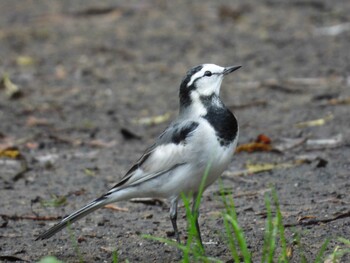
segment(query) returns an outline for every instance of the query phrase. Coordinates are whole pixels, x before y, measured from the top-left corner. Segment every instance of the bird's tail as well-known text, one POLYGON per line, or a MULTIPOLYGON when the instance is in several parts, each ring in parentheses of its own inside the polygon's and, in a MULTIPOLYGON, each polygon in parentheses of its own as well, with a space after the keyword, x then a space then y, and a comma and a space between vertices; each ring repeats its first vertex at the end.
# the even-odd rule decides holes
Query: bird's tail
POLYGON ((64 228, 87 215, 96 210, 102 207, 108 203, 110 203, 108 199, 105 195, 101 197, 96 199, 80 209, 68 216, 63 219, 57 224, 37 237, 36 240, 42 240, 47 239, 51 237, 58 232, 64 228))

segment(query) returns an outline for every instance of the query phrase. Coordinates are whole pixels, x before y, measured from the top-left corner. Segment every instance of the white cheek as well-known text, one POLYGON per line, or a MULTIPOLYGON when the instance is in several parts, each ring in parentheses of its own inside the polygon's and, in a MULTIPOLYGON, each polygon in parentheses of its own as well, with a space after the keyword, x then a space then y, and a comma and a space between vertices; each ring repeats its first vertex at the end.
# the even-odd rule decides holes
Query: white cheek
POLYGON ((222 81, 223 80, 218 77, 213 77, 209 78, 204 78, 197 81, 197 90, 200 95, 204 96, 208 96, 214 93, 218 94, 220 89, 220 86, 222 81))

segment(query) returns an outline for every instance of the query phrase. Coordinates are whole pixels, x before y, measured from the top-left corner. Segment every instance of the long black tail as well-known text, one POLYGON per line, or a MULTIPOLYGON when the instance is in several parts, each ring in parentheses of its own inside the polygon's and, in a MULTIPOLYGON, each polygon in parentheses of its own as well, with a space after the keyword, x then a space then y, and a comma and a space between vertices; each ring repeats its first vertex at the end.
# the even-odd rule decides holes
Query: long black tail
POLYGON ((87 205, 68 216, 66 217, 60 222, 48 230, 41 234, 35 239, 37 240, 42 240, 47 239, 51 237, 58 232, 64 228, 69 224, 71 224, 87 215, 109 203, 105 197, 106 196, 103 196, 93 201, 87 205))

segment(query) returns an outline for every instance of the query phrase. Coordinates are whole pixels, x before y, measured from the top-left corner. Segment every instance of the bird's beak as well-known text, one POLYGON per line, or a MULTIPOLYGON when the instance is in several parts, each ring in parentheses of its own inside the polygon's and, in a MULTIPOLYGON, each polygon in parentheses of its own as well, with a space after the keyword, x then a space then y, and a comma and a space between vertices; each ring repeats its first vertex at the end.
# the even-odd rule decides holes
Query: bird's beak
POLYGON ((234 71, 242 67, 240 66, 229 66, 231 67, 226 67, 224 70, 222 74, 225 75, 226 75, 233 72, 234 71))

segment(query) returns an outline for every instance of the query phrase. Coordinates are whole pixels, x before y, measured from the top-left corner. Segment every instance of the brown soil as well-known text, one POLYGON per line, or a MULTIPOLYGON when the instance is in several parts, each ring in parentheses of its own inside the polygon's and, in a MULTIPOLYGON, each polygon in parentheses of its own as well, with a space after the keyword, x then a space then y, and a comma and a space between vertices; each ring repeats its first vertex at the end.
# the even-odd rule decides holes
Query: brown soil
MULTIPOLYGON (((309 263, 313 260, 325 239, 331 238, 327 255, 339 244, 337 237, 349 238, 350 231, 349 182, 350 169, 349 124, 350 32, 345 23, 349 23, 350 1, 298 1, 154 1, 0 1, 0 74, 6 74, 21 89, 18 98, 8 98, 4 88, 0 89, 0 147, 7 143, 18 147, 23 161, 0 157, 0 257, 5 261, 18 258, 32 262, 51 254, 66 262, 79 262, 79 257, 66 230, 46 241, 33 242, 37 235, 54 224, 55 220, 48 219, 66 215, 101 194, 118 181, 143 151, 165 127, 170 120, 151 125, 140 124, 134 121, 146 117, 170 114, 170 119, 176 117, 178 106, 178 86, 188 68, 208 62, 226 66, 239 63, 244 67, 224 80, 222 91, 223 101, 235 111, 240 123, 240 144, 251 142, 261 133, 266 134, 274 143, 283 138, 327 139, 342 135, 340 144, 313 149, 306 142, 283 152, 238 153, 223 180, 225 186, 233 191, 240 224, 244 231, 255 262, 261 257, 266 211, 263 194, 273 186, 277 190, 286 227, 287 242, 294 252, 290 262, 300 262, 301 253, 293 243, 296 233, 301 234, 301 246, 309 263), (245 169, 247 163, 294 163, 298 159, 309 160, 292 167, 239 176, 231 173, 245 169), (66 197, 65 205, 57 207, 43 206, 43 200, 51 200, 53 195, 66 197), (344 23, 344 30, 334 35, 318 29, 344 23), (316 126, 300 126, 296 123, 326 118, 323 124, 316 126)), ((73 225, 72 231, 79 242, 80 253, 85 262, 111 262, 112 251, 117 250, 121 261, 139 262, 172 262, 177 260, 177 251, 169 246, 141 238, 142 233, 166 238, 172 229, 166 205, 124 202, 115 204, 129 212, 102 209, 73 225)), ((223 237, 222 204, 215 195, 220 186, 217 182, 204 193, 200 222, 207 255, 229 262, 230 254, 223 237)), ((184 240, 186 236, 186 223, 182 206, 178 222, 184 240)), ((350 258, 345 256, 342 262, 349 262, 350 258)))

